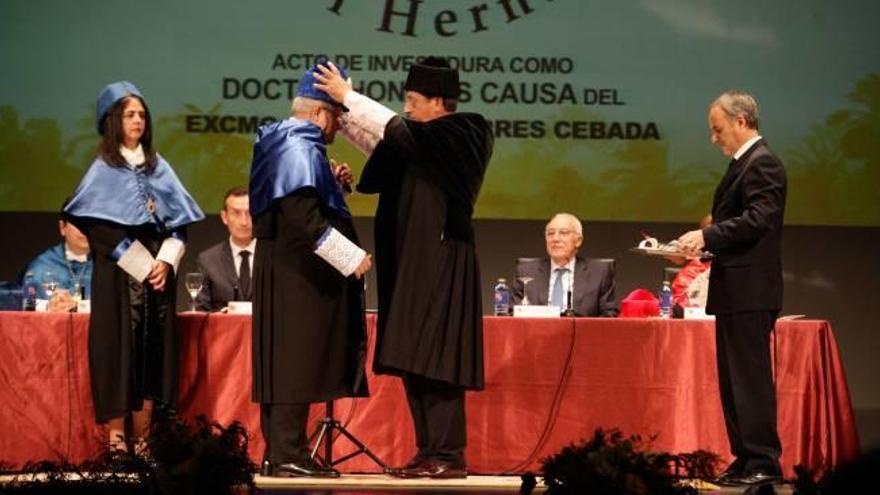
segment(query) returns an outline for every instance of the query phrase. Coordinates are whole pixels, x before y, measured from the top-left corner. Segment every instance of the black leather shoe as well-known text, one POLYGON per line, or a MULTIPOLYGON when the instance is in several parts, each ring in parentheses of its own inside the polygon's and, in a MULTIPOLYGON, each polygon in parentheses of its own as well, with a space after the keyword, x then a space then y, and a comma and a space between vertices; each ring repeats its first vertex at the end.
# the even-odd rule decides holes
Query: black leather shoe
POLYGON ((717 483, 726 486, 746 486, 778 483, 782 482, 782 477, 780 474, 761 471, 753 471, 749 473, 744 473, 738 476, 731 476, 727 477, 722 481, 717 481, 717 483))
POLYGON ((730 470, 728 469, 712 480, 713 483, 720 485, 724 485, 730 481, 728 480, 740 478, 744 475, 742 472, 735 470, 730 470))
POLYGON ((400 477, 401 473, 407 470, 411 470, 421 465, 425 460, 417 455, 416 455, 405 464, 403 466, 391 467, 386 468, 385 473, 392 476, 400 477))
POLYGON ((737 458, 725 469, 726 470, 711 481, 716 484, 723 485, 727 482, 728 479, 742 477, 743 473, 742 469, 744 462, 737 458))
POLYGON ((449 463, 428 460, 412 468, 401 470, 400 473, 395 475, 402 478, 425 478, 442 479, 467 478, 467 472, 465 466, 459 466, 449 463))
POLYGON ((340 472, 332 468, 328 468, 320 465, 310 458, 302 461, 282 463, 274 466, 273 472, 273 476, 278 477, 305 477, 328 478, 336 478, 340 477, 340 472))

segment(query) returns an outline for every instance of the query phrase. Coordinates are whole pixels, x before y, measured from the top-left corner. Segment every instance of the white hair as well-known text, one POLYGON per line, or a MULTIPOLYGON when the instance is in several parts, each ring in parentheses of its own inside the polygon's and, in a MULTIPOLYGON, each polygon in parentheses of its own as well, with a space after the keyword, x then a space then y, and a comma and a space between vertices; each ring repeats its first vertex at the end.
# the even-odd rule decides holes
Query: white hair
POLYGON ((731 119, 742 115, 748 128, 758 130, 759 126, 759 118, 758 105, 755 98, 747 92, 735 90, 731 90, 722 94, 714 100, 710 107, 719 106, 731 119))
POLYGON ((547 224, 548 225, 558 218, 564 220, 573 227, 574 231, 580 236, 583 237, 583 228, 582 223, 579 218, 569 213, 560 212, 554 215, 547 224))
POLYGON ((311 111, 316 108, 323 108, 330 111, 336 111, 341 107, 339 107, 324 101, 314 99, 305 97, 295 97, 291 105, 291 116, 297 117, 306 118, 311 111))

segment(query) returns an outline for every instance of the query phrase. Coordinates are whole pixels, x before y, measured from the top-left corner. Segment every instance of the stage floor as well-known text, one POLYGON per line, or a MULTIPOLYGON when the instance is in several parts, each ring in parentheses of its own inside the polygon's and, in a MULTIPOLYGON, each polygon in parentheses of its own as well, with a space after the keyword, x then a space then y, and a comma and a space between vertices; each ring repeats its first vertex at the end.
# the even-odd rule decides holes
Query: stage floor
MULTIPOLYGON (((315 494, 338 495, 378 494, 387 493, 396 495, 435 494, 464 494, 468 495, 511 494, 520 494, 521 479, 517 476, 481 476, 473 475, 463 479, 444 480, 422 479, 405 480, 378 474, 345 475, 338 479, 290 478, 278 478, 255 476, 255 488, 251 490, 245 488, 238 490, 236 494, 297 495, 315 494)), ((698 486, 700 493, 724 495, 746 493, 746 488, 721 487, 701 482, 698 486)), ((793 493, 792 485, 775 485, 773 494, 788 495, 793 493)), ((0 490, 15 479, 15 475, 0 475, 0 490)), ((540 481, 533 493, 543 493, 547 490, 540 481)), ((30 478, 19 475, 19 480, 30 478)), ((71 474, 71 478, 76 478, 76 474, 71 474)))
MULTIPOLYGON (((465 479, 443 480, 421 479, 406 480, 383 475, 343 475, 340 479, 326 480, 303 478, 281 478, 255 477, 256 494, 278 495, 285 494, 312 494, 345 495, 391 493, 395 495, 402 495, 431 493, 476 495, 481 494, 520 494, 521 478, 517 476, 469 476, 465 479)), ((701 482, 697 485, 700 493, 715 494, 736 494, 745 493, 746 488, 721 487, 701 482)), ((774 494, 789 495, 793 492, 792 485, 774 485, 774 494)), ((544 493, 546 489, 539 479, 538 484, 533 493, 544 493)))
MULTIPOLYGON (((292 478, 280 478, 255 476, 255 483, 259 491, 267 493, 303 493, 296 490, 326 490, 335 493, 352 493, 362 491, 378 492, 391 491, 395 493, 414 493, 427 491, 449 493, 519 493, 522 479, 518 476, 482 476, 472 475, 462 479, 437 480, 433 479, 402 479, 380 474, 364 474, 360 475, 344 475, 338 479, 292 478)), ((543 492, 545 488, 541 486, 536 489, 535 493, 543 492)))

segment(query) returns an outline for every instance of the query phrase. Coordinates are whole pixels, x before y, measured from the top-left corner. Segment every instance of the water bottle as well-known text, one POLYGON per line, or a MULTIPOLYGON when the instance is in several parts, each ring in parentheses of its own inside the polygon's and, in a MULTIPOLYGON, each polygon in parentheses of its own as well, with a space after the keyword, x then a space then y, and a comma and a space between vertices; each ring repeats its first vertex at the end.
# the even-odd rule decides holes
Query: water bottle
POLYGON ((509 316, 510 312, 510 292, 505 278, 498 278, 495 286, 494 287, 494 312, 495 316, 509 316))
POLYGON ((24 279, 24 282, 22 286, 22 311, 36 311, 36 303, 38 291, 37 283, 32 272, 27 272, 24 279))
POLYGON ((660 318, 671 318, 672 301, 672 293, 671 286, 669 281, 664 281, 661 288, 660 293, 660 318))

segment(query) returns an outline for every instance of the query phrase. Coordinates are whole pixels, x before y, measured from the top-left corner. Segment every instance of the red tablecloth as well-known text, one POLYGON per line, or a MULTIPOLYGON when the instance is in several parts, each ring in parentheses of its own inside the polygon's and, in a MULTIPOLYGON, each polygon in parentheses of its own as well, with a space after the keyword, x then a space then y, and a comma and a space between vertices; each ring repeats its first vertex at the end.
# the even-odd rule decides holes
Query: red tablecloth
MULTIPOLYGON (((704 448, 730 458, 716 381, 713 322, 648 319, 522 319, 486 317, 485 322, 486 391, 467 394, 469 470, 476 473, 506 473, 537 469, 539 460, 571 442, 589 436, 596 427, 619 427, 625 434, 657 435, 653 448, 678 453, 704 448)), ((0 461, 12 469, 32 460, 52 459, 78 462, 97 452, 106 433, 94 423, 87 362, 87 315, 4 312, 0 313, 0 461)), ((856 458, 860 450, 846 381, 831 327, 826 321, 778 322, 774 349, 783 465, 788 476, 797 463, 823 468, 856 458)), ((253 435, 250 454, 258 462, 263 449, 257 404, 251 403, 250 317, 245 316, 190 313, 178 315, 181 338, 180 412, 190 419, 201 413, 223 424, 239 419, 253 435)), ((401 384, 397 378, 369 374, 371 398, 336 401, 336 415, 360 439, 390 465, 404 463, 413 453, 413 432, 401 384)), ((375 465, 363 455, 340 465, 347 472, 378 471, 375 465)), ((336 456, 350 451, 347 441, 338 441, 336 456)), ((315 406, 312 417, 321 417, 324 407, 315 406)), ((372 344, 374 318, 369 318, 372 344)))

